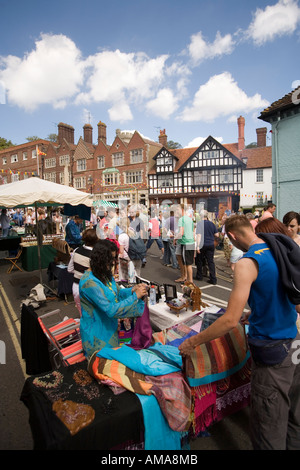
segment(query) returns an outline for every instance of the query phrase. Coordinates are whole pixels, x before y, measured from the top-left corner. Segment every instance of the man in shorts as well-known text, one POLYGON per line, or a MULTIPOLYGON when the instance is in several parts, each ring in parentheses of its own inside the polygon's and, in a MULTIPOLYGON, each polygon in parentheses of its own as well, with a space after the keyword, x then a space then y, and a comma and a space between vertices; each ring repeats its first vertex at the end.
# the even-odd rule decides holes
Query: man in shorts
POLYGON ((175 280, 175 282, 183 282, 187 281, 193 283, 193 277, 192 266, 194 262, 195 245, 194 230, 194 224, 193 220, 191 216, 187 215, 184 204, 180 204, 181 212, 181 216, 178 221, 178 228, 179 232, 177 236, 176 245, 176 254, 181 273, 180 279, 175 280))

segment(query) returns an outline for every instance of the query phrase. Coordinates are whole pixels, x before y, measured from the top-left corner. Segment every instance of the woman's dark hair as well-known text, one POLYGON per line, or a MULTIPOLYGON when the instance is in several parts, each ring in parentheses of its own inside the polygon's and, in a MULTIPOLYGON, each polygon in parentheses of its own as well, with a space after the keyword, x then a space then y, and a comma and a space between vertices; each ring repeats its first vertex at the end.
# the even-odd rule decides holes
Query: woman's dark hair
POLYGON ((118 249, 115 243, 112 242, 107 239, 99 240, 94 246, 91 254, 90 265, 91 269, 93 273, 99 280, 105 284, 112 279, 112 269, 116 262, 116 257, 118 253, 118 249))
POLYGON ((288 225, 289 225, 292 220, 295 219, 296 219, 298 225, 300 225, 300 217, 299 213, 298 213, 294 211, 289 211, 291 212, 286 213, 283 218, 283 224, 287 226, 288 225))
POLYGON ((82 235, 82 239, 85 245, 93 247, 97 242, 99 239, 96 233, 96 230, 91 228, 87 228, 83 233, 82 235))
POLYGON ((257 234, 261 232, 264 233, 281 233, 285 235, 290 237, 290 235, 288 231, 286 226, 280 221, 276 218, 272 217, 265 219, 258 223, 255 228, 255 233, 257 234))

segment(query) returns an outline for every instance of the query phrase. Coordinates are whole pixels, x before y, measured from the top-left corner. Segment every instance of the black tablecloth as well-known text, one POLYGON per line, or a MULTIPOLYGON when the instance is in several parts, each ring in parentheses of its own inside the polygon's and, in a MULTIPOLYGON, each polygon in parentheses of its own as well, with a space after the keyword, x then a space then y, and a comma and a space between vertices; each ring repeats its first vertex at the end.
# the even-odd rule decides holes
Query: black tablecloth
POLYGON ((74 276, 73 274, 68 272, 66 268, 60 268, 54 263, 56 262, 50 262, 48 266, 47 275, 48 273, 48 280, 49 282, 54 279, 58 279, 57 294, 60 295, 64 295, 71 294, 72 292, 72 288, 74 276))
POLYGON ((143 447, 144 426, 142 408, 138 398, 134 393, 126 391, 116 396, 107 385, 99 384, 93 377, 90 383, 80 385, 76 379, 76 373, 80 372, 87 373, 87 361, 72 366, 60 368, 57 372, 62 374, 63 379, 57 386, 53 387, 54 377, 53 373, 30 377, 25 382, 20 399, 25 404, 29 411, 29 420, 33 437, 35 449, 50 450, 56 449, 63 450, 106 450, 121 449, 130 446, 139 448, 143 447), (52 404, 60 399, 73 401, 77 403, 90 405, 95 410, 95 418, 91 423, 72 436, 69 430, 52 410, 52 404), (46 381, 50 386, 42 386, 46 381))

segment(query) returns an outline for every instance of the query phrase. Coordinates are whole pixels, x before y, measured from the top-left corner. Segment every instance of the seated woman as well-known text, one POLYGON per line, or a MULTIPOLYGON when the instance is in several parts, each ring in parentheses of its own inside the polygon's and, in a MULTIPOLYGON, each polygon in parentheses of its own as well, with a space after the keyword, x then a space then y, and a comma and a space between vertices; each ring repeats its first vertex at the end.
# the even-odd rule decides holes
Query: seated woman
POLYGON ((81 314, 81 310, 79 292, 79 283, 81 278, 83 274, 90 266, 90 259, 93 248, 97 241, 99 240, 95 229, 91 228, 88 228, 83 232, 82 237, 83 245, 77 248, 71 253, 71 257, 68 266, 68 272, 73 273, 74 275, 74 280, 72 288, 73 297, 74 297, 75 304, 80 314, 81 314))
POLYGON ((83 275, 79 284, 79 289, 82 315, 80 323, 80 328, 83 347, 87 357, 89 357, 94 353, 106 346, 111 347, 119 347, 118 326, 118 319, 133 318, 142 316, 145 307, 143 299, 147 292, 147 286, 144 284, 139 284, 131 288, 122 288, 117 285, 114 279, 114 270, 118 255, 118 251, 116 245, 112 242, 108 240, 100 240, 95 245, 91 254, 90 264, 91 270, 87 270, 83 275))

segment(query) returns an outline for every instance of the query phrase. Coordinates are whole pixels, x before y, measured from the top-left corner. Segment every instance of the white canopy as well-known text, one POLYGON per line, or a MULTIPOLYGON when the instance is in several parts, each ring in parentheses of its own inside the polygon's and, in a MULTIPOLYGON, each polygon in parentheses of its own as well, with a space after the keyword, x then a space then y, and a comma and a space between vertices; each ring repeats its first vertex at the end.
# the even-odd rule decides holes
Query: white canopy
POLYGON ((81 204, 92 208, 93 204, 92 196, 88 193, 80 191, 68 186, 47 181, 38 177, 33 177, 0 186, 0 207, 11 208, 22 206, 28 206, 36 204, 68 204, 76 206, 81 204))

